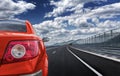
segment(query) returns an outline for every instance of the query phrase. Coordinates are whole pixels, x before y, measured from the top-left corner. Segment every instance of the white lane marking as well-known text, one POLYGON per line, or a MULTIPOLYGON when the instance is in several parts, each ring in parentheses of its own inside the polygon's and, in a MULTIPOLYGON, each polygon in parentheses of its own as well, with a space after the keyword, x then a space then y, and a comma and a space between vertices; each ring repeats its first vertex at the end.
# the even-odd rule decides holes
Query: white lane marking
POLYGON ((72 48, 83 52, 97 56, 107 59, 112 60, 118 62, 120 62, 120 59, 116 59, 115 57, 109 57, 109 56, 96 53, 91 52, 81 49, 80 49, 70 46, 72 48))
POLYGON ((52 54, 55 54, 56 52, 57 51, 53 51, 52 54))
POLYGON ((67 50, 73 55, 86 66, 96 74, 99 76, 104 76, 102 74, 97 71, 92 67, 89 65, 84 61, 75 54, 67 47, 67 50))

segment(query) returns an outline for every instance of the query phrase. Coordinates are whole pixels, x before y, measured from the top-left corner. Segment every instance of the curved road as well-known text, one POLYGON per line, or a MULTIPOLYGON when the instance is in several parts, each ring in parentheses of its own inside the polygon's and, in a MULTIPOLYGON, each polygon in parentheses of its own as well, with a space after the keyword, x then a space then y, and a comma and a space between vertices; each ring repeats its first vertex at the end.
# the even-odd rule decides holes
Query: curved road
POLYGON ((49 71, 48 75, 51 76, 120 76, 120 62, 115 61, 108 59, 95 55, 88 53, 84 52, 83 50, 77 49, 73 47, 69 46, 58 46, 60 47, 49 48, 47 51, 49 63, 49 71))

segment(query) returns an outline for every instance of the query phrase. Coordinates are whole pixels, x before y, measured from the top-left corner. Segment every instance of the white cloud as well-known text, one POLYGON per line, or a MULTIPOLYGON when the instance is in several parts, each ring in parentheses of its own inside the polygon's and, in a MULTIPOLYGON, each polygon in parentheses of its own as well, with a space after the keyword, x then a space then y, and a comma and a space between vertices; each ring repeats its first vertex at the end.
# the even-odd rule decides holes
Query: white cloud
POLYGON ((91 11, 90 13, 86 14, 86 16, 92 17, 96 17, 97 16, 101 18, 110 18, 116 15, 120 15, 120 10, 119 6, 120 8, 120 3, 113 3, 115 4, 106 5, 104 6, 91 11))
MULTIPOLYGON (((120 21, 112 20, 107 19, 110 18, 114 18, 118 16, 116 15, 120 15, 120 3, 116 3, 103 6, 99 7, 96 8, 92 10, 88 8, 83 8, 83 4, 89 1, 94 1, 92 0, 63 0, 56 2, 52 1, 51 4, 56 6, 53 10, 52 12, 47 13, 45 17, 56 17, 52 20, 48 20, 43 22, 39 24, 34 25, 34 26, 37 30, 39 35, 43 37, 46 36, 50 37, 51 38, 50 42, 47 43, 50 44, 59 43, 61 42, 68 41, 72 39, 77 39, 84 38, 99 32, 103 32, 113 28, 116 28, 120 26, 120 21), (73 13, 72 14, 67 16, 61 17, 59 15, 66 12, 67 11, 73 11, 73 13), (106 19, 105 21, 101 21, 101 19, 106 19), (87 20, 91 20, 91 22, 89 21, 87 20)), ((105 1, 107 0, 103 0, 105 1)))
POLYGON ((106 21, 99 23, 98 26, 100 28, 109 28, 110 29, 120 27, 120 21, 118 21, 106 20, 106 21))
MULTIPOLYGON (((106 0, 61 0, 56 2, 52 0, 51 2, 50 5, 54 5, 55 7, 52 12, 47 13, 45 17, 51 17, 51 16, 56 17, 62 14, 63 13, 69 11, 81 10, 83 8, 84 3, 90 2, 90 1, 106 1, 106 0)), ((79 12, 80 12, 80 11, 79 12)), ((82 12, 82 11, 81 12, 82 12)))
POLYGON ((15 2, 12 0, 0 0, 0 10, 1 10, 0 14, 0 18, 9 18, 14 17, 14 16, 22 13, 28 11, 26 10, 31 10, 35 8, 35 5, 31 3, 27 3, 27 2, 21 0, 16 2, 15 2))
POLYGON ((96 17, 97 18, 92 18, 92 22, 97 23, 99 23, 99 19, 96 17))

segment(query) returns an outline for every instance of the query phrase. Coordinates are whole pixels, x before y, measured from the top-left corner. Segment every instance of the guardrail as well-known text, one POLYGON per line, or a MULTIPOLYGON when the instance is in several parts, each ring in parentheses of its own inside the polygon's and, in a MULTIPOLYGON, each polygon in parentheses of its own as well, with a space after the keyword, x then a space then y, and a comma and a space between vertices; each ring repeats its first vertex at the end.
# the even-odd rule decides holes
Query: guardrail
POLYGON ((103 45, 112 46, 119 47, 120 45, 120 28, 116 29, 114 29, 101 33, 99 33, 97 34, 84 39, 82 39, 78 41, 74 42, 75 44, 88 45, 95 45, 93 44, 98 45, 103 45))

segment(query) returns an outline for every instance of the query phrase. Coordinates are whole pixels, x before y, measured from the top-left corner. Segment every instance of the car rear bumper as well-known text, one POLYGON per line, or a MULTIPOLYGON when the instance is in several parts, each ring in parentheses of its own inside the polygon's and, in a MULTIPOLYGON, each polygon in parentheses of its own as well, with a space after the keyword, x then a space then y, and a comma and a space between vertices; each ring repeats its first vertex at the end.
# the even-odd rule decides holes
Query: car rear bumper
POLYGON ((22 62, 15 63, 9 64, 5 64, 0 66, 0 76, 47 76, 48 70, 48 59, 46 54, 44 54, 42 58, 37 57, 31 60, 22 62))

